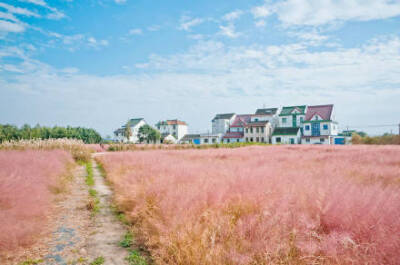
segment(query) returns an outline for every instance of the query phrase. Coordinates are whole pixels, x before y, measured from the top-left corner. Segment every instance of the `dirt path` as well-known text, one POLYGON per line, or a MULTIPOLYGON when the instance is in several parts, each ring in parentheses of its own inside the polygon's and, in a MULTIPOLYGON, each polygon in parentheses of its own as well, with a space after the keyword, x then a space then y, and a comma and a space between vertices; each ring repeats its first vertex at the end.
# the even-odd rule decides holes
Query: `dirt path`
POLYGON ((103 257, 105 265, 121 265, 128 264, 125 259, 128 255, 128 251, 118 245, 126 231, 126 229, 117 219, 114 215, 111 209, 112 193, 111 189, 106 185, 105 181, 97 167, 97 163, 93 162, 93 170, 95 182, 94 188, 97 192, 101 207, 99 212, 95 216, 91 233, 88 238, 87 243, 88 256, 92 258, 103 257))

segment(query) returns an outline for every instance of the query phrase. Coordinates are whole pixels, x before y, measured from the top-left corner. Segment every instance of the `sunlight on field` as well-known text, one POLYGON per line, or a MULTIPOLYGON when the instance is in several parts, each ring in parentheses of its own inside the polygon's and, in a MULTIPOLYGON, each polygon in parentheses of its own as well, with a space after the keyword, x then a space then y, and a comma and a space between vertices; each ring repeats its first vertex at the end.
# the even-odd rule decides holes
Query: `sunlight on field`
POLYGON ((48 217, 51 211, 55 195, 64 191, 66 178, 70 177, 69 167, 73 162, 72 156, 65 151, 57 150, 48 151, 34 150, 21 151, 3 150, 0 155, 0 252, 14 250, 18 247, 25 247, 37 241, 35 238, 41 234, 45 229, 48 217))
POLYGON ((116 202, 134 225, 138 240, 148 248, 157 264, 399 264, 400 238, 400 148, 356 146, 348 147, 296 146, 272 146, 231 149, 124 152, 106 154, 98 157, 116 191, 116 202))

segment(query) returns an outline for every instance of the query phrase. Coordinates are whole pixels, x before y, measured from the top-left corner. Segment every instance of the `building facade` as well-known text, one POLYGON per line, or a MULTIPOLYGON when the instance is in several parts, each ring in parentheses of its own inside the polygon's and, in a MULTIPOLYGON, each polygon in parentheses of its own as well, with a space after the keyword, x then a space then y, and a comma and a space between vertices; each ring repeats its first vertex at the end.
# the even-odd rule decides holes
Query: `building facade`
POLYGON ((222 143, 242 142, 246 141, 245 140, 244 135, 245 125, 251 121, 251 114, 238 114, 233 121, 230 126, 228 132, 225 133, 222 140, 224 142, 222 143))
POLYGON ((299 105, 301 106, 291 106, 283 107, 279 115, 279 127, 297 127, 302 128, 302 125, 306 115, 307 106, 303 105, 299 105))
POLYGON ((271 143, 274 144, 300 144, 301 142, 301 131, 299 127, 278 127, 273 131, 271 143))
POLYGON ((308 106, 306 115, 305 119, 303 123, 303 131, 302 144, 335 144, 335 139, 338 135, 338 125, 334 118, 334 105, 330 104, 326 105, 308 106))
POLYGON ((271 124, 267 121, 258 121, 256 122, 250 122, 245 125, 244 136, 246 142, 255 142, 266 143, 270 143, 270 139, 272 134, 272 128, 271 124))
POLYGON ((169 140, 172 141, 172 139, 174 143, 176 143, 185 136, 188 132, 188 128, 187 124, 183 121, 182 121, 175 119, 176 120, 171 120, 161 121, 156 124, 156 127, 160 132, 162 136, 161 142, 165 138, 168 137, 168 141, 169 140), (172 135, 175 139, 174 141, 172 138, 167 136, 172 135))
POLYGON ((236 114, 232 113, 228 113, 224 114, 218 114, 213 118, 212 123, 212 133, 215 134, 224 134, 229 131, 230 126, 231 124, 234 120, 236 116, 236 114))
POLYGON ((271 125, 273 129, 279 125, 278 108, 263 108, 261 109, 257 109, 255 113, 256 114, 251 115, 251 122, 264 121, 268 121, 271 125))
POLYGON ((222 137, 224 135, 220 134, 205 133, 203 134, 188 134, 183 137, 179 142, 179 143, 184 144, 193 144, 197 145, 206 144, 216 144, 221 143, 222 137))
POLYGON ((129 120, 128 123, 124 125, 120 128, 115 131, 114 132, 114 139, 116 142, 131 143, 139 143, 139 128, 147 124, 143 118, 135 118, 129 120), (125 133, 127 124, 128 124, 129 124, 131 132, 131 136, 129 138, 125 136, 125 133))

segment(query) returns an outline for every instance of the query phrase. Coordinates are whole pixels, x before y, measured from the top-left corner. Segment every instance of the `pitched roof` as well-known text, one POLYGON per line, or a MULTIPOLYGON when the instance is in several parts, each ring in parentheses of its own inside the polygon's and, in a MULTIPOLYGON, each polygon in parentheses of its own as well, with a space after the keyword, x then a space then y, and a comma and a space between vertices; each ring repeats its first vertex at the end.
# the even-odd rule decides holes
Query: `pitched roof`
POLYGON ((242 132, 228 132, 222 137, 225 138, 243 138, 243 136, 244 136, 242 132))
MULTIPOLYGON (((129 122, 131 127, 133 127, 137 125, 140 121, 145 120, 142 118, 133 118, 135 119, 130 119, 129 122)), ((124 125, 123 127, 125 127, 124 125)))
POLYGON ((251 121, 251 114, 239 114, 241 115, 237 115, 235 119, 232 123, 230 127, 244 127, 247 123, 251 121))
POLYGON ((191 140, 193 139, 200 138, 200 134, 187 134, 180 140, 183 141, 191 140))
POLYGON ((299 127, 279 127, 275 128, 273 133, 272 136, 287 135, 297 135, 300 129, 299 127))
POLYGON ((309 106, 307 110, 307 112, 305 118, 306 121, 310 121, 313 117, 316 114, 320 116, 323 120, 331 120, 331 117, 333 109, 334 104, 330 104, 326 105, 323 105, 309 106))
POLYGON ((301 114, 305 114, 305 111, 307 106, 305 105, 300 105, 298 106, 289 106, 283 107, 279 115, 280 116, 282 116, 291 115, 293 110, 297 109, 300 113, 301 114))
POLYGON ((277 112, 278 108, 264 108, 262 109, 257 109, 255 114, 258 115, 275 115, 277 112))
POLYGON ((161 121, 156 125, 187 125, 186 122, 178 120, 179 119, 174 119, 176 120, 171 120, 161 121))
POLYGON ((216 114, 216 115, 213 120, 222 119, 230 119, 236 114, 234 113, 227 113, 223 114, 216 114))
POLYGON ((253 122, 250 122, 246 123, 245 127, 254 126, 264 126, 270 122, 268 121, 257 121, 253 122))

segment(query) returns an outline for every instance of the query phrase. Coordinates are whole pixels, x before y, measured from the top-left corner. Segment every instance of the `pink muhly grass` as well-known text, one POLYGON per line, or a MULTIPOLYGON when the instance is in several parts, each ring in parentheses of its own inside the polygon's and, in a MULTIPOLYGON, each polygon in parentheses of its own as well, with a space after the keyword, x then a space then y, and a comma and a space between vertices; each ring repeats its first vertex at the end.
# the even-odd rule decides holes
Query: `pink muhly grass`
POLYGON ((394 264, 400 264, 400 196, 399 192, 400 176, 400 147, 356 146, 334 147, 312 146, 270 146, 232 149, 127 152, 111 153, 98 157, 116 191, 116 202, 128 215, 137 228, 139 239, 149 248, 156 264, 394 264))
POLYGON ((55 192, 60 192, 63 188, 61 178, 67 176, 67 164, 73 163, 71 155, 65 151, 57 150, 48 151, 30 150, 28 151, 0 151, 0 252, 14 250, 18 247, 25 247, 33 243, 36 237, 40 235, 45 230, 47 218, 51 210, 55 192))

